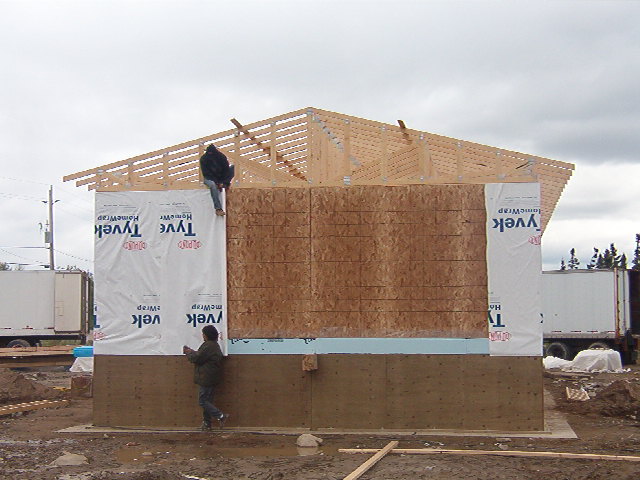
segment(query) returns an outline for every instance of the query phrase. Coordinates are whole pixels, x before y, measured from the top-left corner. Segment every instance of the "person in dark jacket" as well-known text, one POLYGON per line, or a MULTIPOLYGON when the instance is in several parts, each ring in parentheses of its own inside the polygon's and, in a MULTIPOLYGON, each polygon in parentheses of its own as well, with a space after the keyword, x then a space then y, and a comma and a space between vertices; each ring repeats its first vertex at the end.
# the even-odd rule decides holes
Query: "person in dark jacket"
POLYGON ((229 415, 224 413, 213 404, 213 397, 216 386, 220 383, 222 372, 222 364, 223 356, 217 340, 219 336, 217 329, 213 325, 208 325, 203 328, 202 333, 204 342, 196 351, 186 346, 183 347, 183 352, 187 357, 190 362, 194 364, 194 381, 198 386, 198 399, 200 407, 203 409, 203 422, 201 428, 204 431, 211 430, 211 422, 213 418, 217 419, 222 429, 229 415))
POLYGON ((223 217, 225 213, 222 207, 221 197, 221 193, 223 189, 227 190, 235 173, 234 165, 230 165, 225 155, 221 152, 212 144, 210 144, 200 159, 200 167, 204 178, 204 182, 210 190, 216 214, 223 217))

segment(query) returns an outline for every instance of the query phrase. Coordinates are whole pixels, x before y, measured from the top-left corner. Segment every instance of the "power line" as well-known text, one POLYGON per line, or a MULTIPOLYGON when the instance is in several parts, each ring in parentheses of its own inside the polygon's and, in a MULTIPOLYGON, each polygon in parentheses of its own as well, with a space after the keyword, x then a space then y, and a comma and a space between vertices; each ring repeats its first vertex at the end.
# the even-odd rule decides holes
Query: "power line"
POLYGON ((59 250, 55 249, 55 253, 59 253, 72 258, 90 263, 94 263, 93 260, 91 260, 80 257, 63 252, 59 250))
MULTIPOLYGON (((76 189, 71 188, 56 181, 56 185, 58 189, 62 189, 65 193, 74 197, 79 200, 93 206, 93 202, 90 201, 78 194, 76 189)), ((45 183, 29 179, 23 179, 10 177, 0 176, 0 179, 34 184, 41 185, 49 186, 51 183, 45 183)))
POLYGON ((36 262, 33 264, 40 265, 47 265, 47 263, 25 257, 8 251, 3 248, 0 248, 0 251, 2 251, 7 254, 15 256, 15 257, 30 261, 31 262, 36 262))
POLYGON ((61 204, 57 206, 58 210, 61 211, 66 214, 74 216, 79 219, 85 221, 90 221, 93 217, 93 212, 90 213, 82 211, 79 213, 83 213, 88 216, 86 217, 81 217, 81 216, 74 213, 69 209, 65 208, 61 204))
POLYGON ((10 177, 0 176, 0 179, 10 180, 15 181, 27 183, 31 183, 48 186, 49 185, 48 183, 44 183, 28 179, 22 179, 14 178, 10 177))
POLYGON ((35 197, 33 197, 26 195, 20 194, 16 194, 5 192, 0 192, 0 196, 30 201, 35 201, 39 202, 43 200, 40 199, 35 197))

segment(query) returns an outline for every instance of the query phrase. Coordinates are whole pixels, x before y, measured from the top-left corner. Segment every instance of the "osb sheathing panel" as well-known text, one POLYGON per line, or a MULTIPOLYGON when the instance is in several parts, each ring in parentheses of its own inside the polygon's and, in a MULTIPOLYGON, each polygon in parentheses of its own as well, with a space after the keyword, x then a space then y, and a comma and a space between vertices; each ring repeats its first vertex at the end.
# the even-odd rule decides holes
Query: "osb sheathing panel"
MULTIPOLYGON (((346 355, 318 355, 318 371, 302 372, 302 355, 237 355, 228 357, 224 363, 225 374, 215 399, 216 406, 231 414, 229 427, 372 429, 434 429, 531 431, 543 429, 542 363, 539 357, 491 357, 484 355, 346 355)), ((110 426, 195 427, 200 423, 201 411, 197 404, 196 388, 192 381, 193 366, 182 356, 96 356, 94 378, 94 425, 110 426)))
POLYGON ((374 337, 486 337, 487 284, 484 185, 410 185, 406 186, 368 186, 231 190, 227 205, 229 338, 374 337))

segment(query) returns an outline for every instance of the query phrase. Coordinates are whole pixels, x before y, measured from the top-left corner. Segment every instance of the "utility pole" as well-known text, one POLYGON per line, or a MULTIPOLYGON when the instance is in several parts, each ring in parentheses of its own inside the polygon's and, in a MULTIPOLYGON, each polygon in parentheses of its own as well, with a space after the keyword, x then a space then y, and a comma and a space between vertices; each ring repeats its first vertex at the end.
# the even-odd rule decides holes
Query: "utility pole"
POLYGON ((50 270, 55 270, 54 261, 54 229, 53 206, 53 187, 51 184, 49 191, 49 213, 50 235, 49 251, 50 263, 50 270))
POLYGON ((49 270, 55 270, 54 259, 54 223, 53 206, 57 199, 54 203, 53 196, 53 187, 54 186, 50 185, 49 193, 49 197, 48 201, 43 201, 43 203, 48 203, 48 214, 49 212, 48 226, 49 230, 45 232, 45 243, 49 244, 49 270))

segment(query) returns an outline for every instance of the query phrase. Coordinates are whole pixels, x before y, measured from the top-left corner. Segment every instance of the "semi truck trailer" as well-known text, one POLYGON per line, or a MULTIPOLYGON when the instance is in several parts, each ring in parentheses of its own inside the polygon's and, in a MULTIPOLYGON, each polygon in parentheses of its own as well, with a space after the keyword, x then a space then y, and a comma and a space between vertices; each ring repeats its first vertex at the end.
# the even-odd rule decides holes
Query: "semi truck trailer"
POLYGON ((42 340, 79 340, 84 343, 91 327, 93 296, 93 283, 91 278, 86 272, 74 271, 0 271, 0 347, 25 347, 39 345, 42 340))
POLYGON ((630 364, 636 361, 640 336, 640 271, 616 269, 610 270, 590 269, 574 269, 570 270, 544 271, 542 277, 542 306, 545 355, 571 360, 579 351, 590 348, 610 348, 620 351, 623 363, 630 364))

